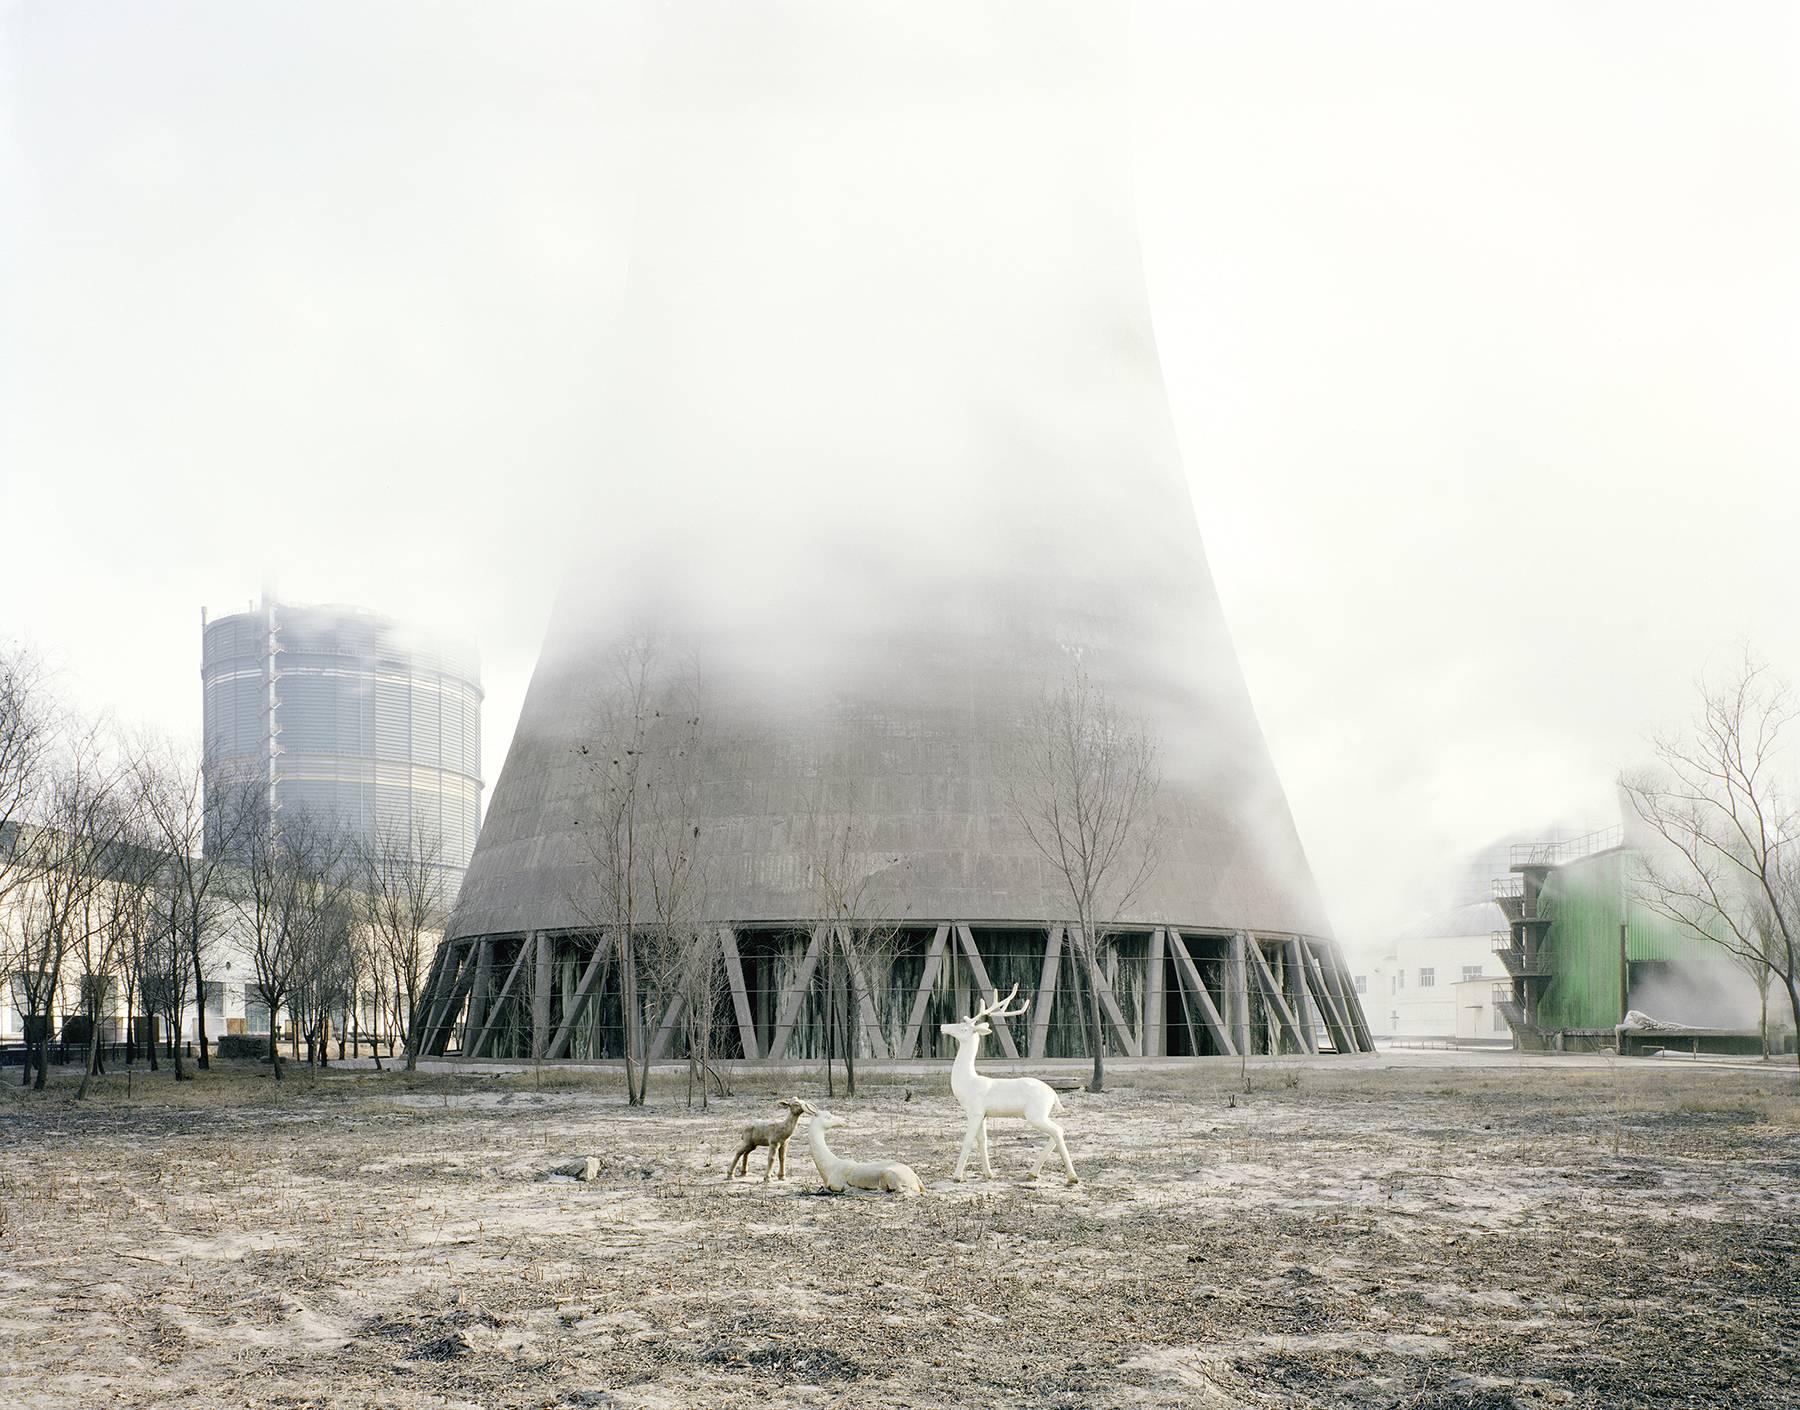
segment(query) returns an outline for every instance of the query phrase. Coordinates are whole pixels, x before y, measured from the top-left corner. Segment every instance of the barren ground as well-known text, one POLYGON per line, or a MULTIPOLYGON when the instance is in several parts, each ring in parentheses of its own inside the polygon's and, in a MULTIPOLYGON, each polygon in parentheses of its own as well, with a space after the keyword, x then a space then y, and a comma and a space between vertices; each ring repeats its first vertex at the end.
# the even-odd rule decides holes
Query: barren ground
POLYGON ((253 1063, 188 1084, 116 1079, 78 1108, 68 1079, 41 1096, 0 1089, 0 1405, 30 1407, 1056 1406, 1790 1407, 1800 1403, 1800 1098, 1791 1067, 1760 1071, 1671 1062, 1520 1064, 1506 1058, 1464 1066, 1413 1061, 1254 1069, 1248 1097, 1231 1065, 1119 1072, 1106 1095, 1070 1094, 1067 1127, 1083 1184, 1021 1180, 1035 1149, 1019 1122, 995 1127, 996 1181, 949 1182, 961 1128, 944 1067, 867 1077, 835 1144, 841 1154, 904 1158, 926 1178, 926 1197, 823 1196, 799 1135, 784 1184, 723 1180, 738 1124, 787 1090, 824 1100, 819 1074, 741 1074, 734 1098, 689 1112, 671 1076, 642 1113, 623 1108, 616 1073, 394 1076, 347 1070, 275 1084, 253 1063), (551 1165, 593 1153, 603 1164, 594 1184, 542 1180, 551 1165))

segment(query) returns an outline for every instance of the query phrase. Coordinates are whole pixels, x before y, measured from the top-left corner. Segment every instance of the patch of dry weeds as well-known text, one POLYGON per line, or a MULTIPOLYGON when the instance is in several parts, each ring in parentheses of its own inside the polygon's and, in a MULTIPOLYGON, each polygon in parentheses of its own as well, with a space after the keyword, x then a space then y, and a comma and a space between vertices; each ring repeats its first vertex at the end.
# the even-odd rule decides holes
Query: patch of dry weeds
POLYGON ((1645 1067, 1455 1071, 1413 1067, 1252 1071, 1250 1093, 1222 1066, 1129 1073, 1104 1095, 1070 1094, 1068 1128, 1083 1184, 1024 1182, 1036 1146, 1016 1124, 994 1127, 995 1181, 950 1182, 961 1126, 942 1071, 871 1075, 856 1103, 839 1098, 842 1150, 906 1158, 929 1183, 924 1199, 821 1195, 799 1139, 784 1183, 724 1180, 737 1129, 781 1088, 819 1099, 817 1082, 753 1073, 707 1114, 680 1108, 681 1078, 660 1075, 649 1110, 626 1109, 614 1073, 579 1071, 472 1076, 295 1072, 279 1086, 249 1063, 187 1084, 113 1082, 80 1108, 63 1091, 0 1096, 0 1402, 8 1405, 283 1406, 1024 1406, 1785 1407, 1800 1402, 1800 1124, 1789 1074, 1645 1067), (543 1180, 548 1167, 590 1153, 602 1164, 594 1183, 543 1180))

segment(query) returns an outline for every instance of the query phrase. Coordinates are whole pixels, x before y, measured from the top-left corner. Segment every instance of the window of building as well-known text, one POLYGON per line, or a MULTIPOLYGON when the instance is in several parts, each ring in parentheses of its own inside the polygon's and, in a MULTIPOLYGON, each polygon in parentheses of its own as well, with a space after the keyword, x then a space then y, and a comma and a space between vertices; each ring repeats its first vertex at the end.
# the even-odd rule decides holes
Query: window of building
POLYGON ((1497 1032, 1503 1032, 1507 1030, 1508 1026, 1504 1013, 1496 1007, 1494 1014, 1494 1030, 1497 1032))
POLYGON ((1355 990, 1360 995, 1367 994, 1367 976, 1359 974, 1354 977, 1355 990))
POLYGON ((1479 965, 1463 965, 1461 972, 1462 980, 1467 981, 1481 978, 1483 968, 1479 965))
POLYGON ((1390 1013, 1390 1027, 1395 1030, 1398 1030, 1400 1016, 1398 1011, 1396 1010, 1390 1013))
POLYGON ((1393 992, 1397 992, 1404 988, 1404 970, 1397 970, 1393 978, 1393 992))
POLYGON ((1419 988, 1435 987, 1435 967, 1422 967, 1419 971, 1419 988))

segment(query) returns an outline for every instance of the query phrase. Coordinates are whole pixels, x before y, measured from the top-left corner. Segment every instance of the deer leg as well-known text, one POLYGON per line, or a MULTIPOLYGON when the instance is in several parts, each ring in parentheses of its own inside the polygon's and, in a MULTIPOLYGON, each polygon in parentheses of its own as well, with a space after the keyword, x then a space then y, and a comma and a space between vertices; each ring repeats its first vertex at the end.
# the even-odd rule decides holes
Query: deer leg
POLYGON ((1029 1124, 1048 1138, 1037 1160, 1028 1174, 1028 1178, 1035 1179, 1039 1176, 1051 1153, 1056 1150, 1062 1138, 1061 1128, 1054 1122, 1046 1118, 1037 1119, 1028 1118, 1029 1124))
POLYGON ((994 1176, 989 1157, 989 1149, 985 1122, 985 1118, 977 1125, 978 1139, 978 1150, 983 1170, 986 1178, 993 1180, 994 1176))
POLYGON ((978 1115, 972 1116, 967 1127, 953 1178, 961 1182, 965 1177, 966 1164, 974 1148, 978 1133, 982 1126, 982 1119, 978 1115))
POLYGON ((785 1140, 780 1143, 780 1167, 779 1178, 785 1181, 786 1176, 785 1165, 786 1152, 788 1148, 788 1141, 785 1140))

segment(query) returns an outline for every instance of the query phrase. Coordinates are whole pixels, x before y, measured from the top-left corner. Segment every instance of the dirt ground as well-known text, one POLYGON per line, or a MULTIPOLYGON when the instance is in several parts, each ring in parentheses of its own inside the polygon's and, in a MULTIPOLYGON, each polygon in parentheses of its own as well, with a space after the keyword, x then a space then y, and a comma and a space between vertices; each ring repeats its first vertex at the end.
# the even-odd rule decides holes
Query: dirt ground
POLYGON ((1067 1130, 1083 1183, 1022 1180, 1037 1148, 1019 1122, 994 1127, 995 1180, 949 1181, 962 1127, 943 1067, 867 1077, 833 1143, 841 1155, 904 1158, 926 1179, 926 1196, 823 1195, 799 1135, 784 1183, 723 1179, 740 1121, 770 1114, 777 1091, 824 1101, 819 1074, 739 1074, 733 1098, 688 1111, 677 1078, 659 1078, 648 1111, 627 1111, 614 1073, 392 1076, 350 1070, 274 1083, 253 1063, 187 1084, 116 1078, 78 1108, 71 1079, 38 1096, 0 1087, 0 1405, 26 1407, 1096 1406, 1789 1407, 1800 1404, 1800 1093, 1793 1072, 1666 1062, 1413 1061, 1252 1069, 1250 1094, 1228 1064, 1117 1072, 1106 1094, 1069 1093, 1067 1130), (592 1153, 602 1161, 595 1183, 544 1180, 550 1166, 592 1153))

